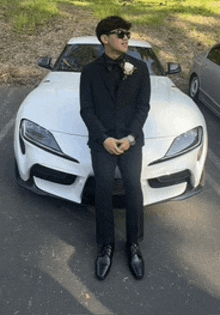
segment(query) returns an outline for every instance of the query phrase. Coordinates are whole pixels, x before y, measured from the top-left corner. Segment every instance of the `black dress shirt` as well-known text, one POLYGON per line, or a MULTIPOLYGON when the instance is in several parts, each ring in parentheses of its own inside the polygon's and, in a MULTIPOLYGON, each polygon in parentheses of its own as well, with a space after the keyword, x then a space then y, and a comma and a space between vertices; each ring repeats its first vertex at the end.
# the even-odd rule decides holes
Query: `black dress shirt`
POLYGON ((124 61, 124 55, 119 58, 115 60, 112 59, 105 54, 104 56, 106 64, 106 65, 112 76, 113 80, 113 81, 115 96, 117 96, 117 92, 119 87, 120 82, 123 78, 123 69, 122 69, 124 61))

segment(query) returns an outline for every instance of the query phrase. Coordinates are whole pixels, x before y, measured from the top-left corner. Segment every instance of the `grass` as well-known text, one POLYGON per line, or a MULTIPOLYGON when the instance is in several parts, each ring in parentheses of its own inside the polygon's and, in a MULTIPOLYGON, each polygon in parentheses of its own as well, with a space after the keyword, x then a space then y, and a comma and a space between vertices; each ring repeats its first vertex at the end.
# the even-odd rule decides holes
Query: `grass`
POLYGON ((195 15, 208 16, 220 16, 220 6, 218 0, 213 1, 207 0, 150 0, 152 1, 144 0, 83 0, 79 1, 75 0, 60 0, 59 3, 65 3, 92 9, 97 18, 103 18, 110 15, 120 15, 132 19, 135 23, 151 25, 156 25, 158 21, 162 22, 164 18, 170 15, 177 13, 186 13, 195 15))
POLYGON ((59 17, 63 14, 58 4, 66 4, 80 7, 88 10, 92 10, 96 18, 100 19, 110 15, 119 15, 130 20, 137 25, 145 25, 158 27, 164 23, 165 19, 172 17, 178 14, 187 17, 188 20, 197 16, 208 17, 212 16, 216 17, 220 17, 220 4, 218 0, 213 1, 207 0, 150 0, 152 1, 144 0, 68 0, 0 0, 0 8, 6 21, 13 20, 13 24, 15 32, 27 32, 32 33, 40 26, 44 25, 54 17, 59 17))
POLYGON ((53 18, 60 15, 60 13, 55 0, 12 0, 14 1, 8 0, 0 0, 0 9, 4 18, 6 22, 13 21, 13 26, 15 31, 18 32, 34 33, 38 27, 44 25, 53 18))

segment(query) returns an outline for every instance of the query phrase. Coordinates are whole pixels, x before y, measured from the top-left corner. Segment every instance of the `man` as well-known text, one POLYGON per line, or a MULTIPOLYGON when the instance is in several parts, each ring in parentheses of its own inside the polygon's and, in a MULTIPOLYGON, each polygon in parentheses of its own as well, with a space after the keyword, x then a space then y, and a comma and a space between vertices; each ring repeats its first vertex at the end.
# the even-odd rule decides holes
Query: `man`
POLYGON ((127 241, 126 245, 129 269, 137 280, 144 276, 144 262, 138 242, 143 236, 143 199, 140 180, 142 160, 142 147, 144 143, 144 138, 142 128, 148 115, 150 94, 150 81, 147 67, 144 62, 127 55, 131 24, 118 16, 112 16, 104 19, 99 22, 96 29, 96 35, 104 47, 105 53, 99 58, 86 66, 81 73, 80 91, 81 115, 89 131, 89 139, 88 144, 91 150, 92 164, 96 181, 95 201, 96 205, 96 235, 97 243, 101 247, 96 260, 96 275, 98 279, 103 280, 109 272, 112 262, 115 241, 114 220, 114 214, 112 206, 112 191, 116 166, 118 166, 124 183, 126 204, 126 227, 127 241))

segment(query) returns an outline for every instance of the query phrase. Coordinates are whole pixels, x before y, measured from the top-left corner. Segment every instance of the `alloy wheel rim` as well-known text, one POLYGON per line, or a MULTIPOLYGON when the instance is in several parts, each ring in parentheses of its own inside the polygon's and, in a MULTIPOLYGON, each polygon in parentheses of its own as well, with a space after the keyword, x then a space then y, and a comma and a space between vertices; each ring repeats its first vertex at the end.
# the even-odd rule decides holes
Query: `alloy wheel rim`
POLYGON ((195 97, 198 91, 198 84, 199 86, 198 82, 198 78, 196 77, 195 76, 192 80, 191 84, 190 93, 192 97, 195 97))

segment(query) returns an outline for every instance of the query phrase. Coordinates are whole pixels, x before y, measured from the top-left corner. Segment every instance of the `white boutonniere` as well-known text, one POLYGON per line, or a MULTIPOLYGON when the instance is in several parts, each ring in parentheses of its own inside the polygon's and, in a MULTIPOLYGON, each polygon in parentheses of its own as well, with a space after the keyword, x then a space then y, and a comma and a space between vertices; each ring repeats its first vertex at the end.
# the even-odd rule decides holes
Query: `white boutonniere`
POLYGON ((135 67, 134 66, 134 65, 129 62, 126 61, 123 66, 123 70, 124 76, 123 80, 127 79, 127 77, 132 75, 136 72, 137 68, 135 67))

